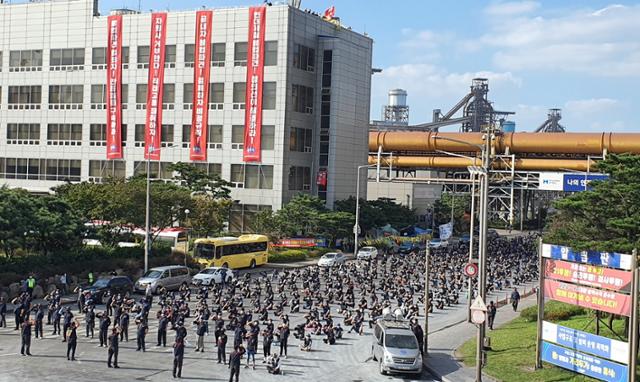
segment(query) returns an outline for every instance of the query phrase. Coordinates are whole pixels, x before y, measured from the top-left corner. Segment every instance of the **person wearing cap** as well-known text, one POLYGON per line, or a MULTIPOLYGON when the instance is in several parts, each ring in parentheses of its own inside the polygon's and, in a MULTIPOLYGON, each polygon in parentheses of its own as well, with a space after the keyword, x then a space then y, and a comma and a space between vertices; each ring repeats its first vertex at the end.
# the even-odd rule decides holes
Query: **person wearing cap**
POLYGON ((184 351, 185 345, 183 339, 179 339, 181 340, 176 340, 173 346, 173 353, 174 357, 173 364, 173 377, 176 378, 176 377, 181 378, 184 355, 184 351))
POLYGON ((235 347, 229 358, 229 363, 230 375, 229 382, 233 382, 234 377, 235 375, 235 382, 239 382, 239 375, 242 356, 244 355, 245 351, 244 347, 240 344, 241 345, 235 346, 235 347))
POLYGON ((164 313, 162 313, 159 318, 158 322, 157 345, 158 346, 166 347, 167 333, 167 328, 169 320, 168 319, 164 313))

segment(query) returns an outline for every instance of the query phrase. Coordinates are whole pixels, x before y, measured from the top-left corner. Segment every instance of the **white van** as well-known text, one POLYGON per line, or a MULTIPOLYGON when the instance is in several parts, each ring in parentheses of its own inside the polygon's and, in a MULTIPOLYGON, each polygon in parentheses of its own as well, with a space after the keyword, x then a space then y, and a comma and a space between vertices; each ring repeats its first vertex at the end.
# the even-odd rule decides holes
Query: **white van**
POLYGON ((388 373, 407 373, 418 374, 422 373, 422 357, 417 340, 408 322, 404 320, 384 319, 379 319, 376 324, 374 330, 374 337, 372 347, 373 359, 379 363, 379 367, 380 373, 384 375, 388 373))

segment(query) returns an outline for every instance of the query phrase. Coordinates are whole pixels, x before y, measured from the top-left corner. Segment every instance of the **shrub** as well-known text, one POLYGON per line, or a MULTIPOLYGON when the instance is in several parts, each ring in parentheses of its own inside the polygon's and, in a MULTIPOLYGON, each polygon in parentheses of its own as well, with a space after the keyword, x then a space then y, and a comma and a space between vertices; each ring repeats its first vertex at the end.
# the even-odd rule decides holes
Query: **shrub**
POLYGON ((301 261, 306 259, 306 251, 302 250, 298 250, 288 249, 290 250, 277 251, 270 254, 269 257, 268 262, 277 263, 285 263, 290 262, 301 261))
MULTIPOLYGON (((559 302, 553 301, 548 301, 545 305, 544 319, 550 321, 561 321, 566 320, 572 317, 586 314, 586 310, 580 307, 559 302)), ((529 322, 533 322, 537 321, 537 314, 538 308, 537 305, 523 309, 520 315, 522 318, 529 322)))

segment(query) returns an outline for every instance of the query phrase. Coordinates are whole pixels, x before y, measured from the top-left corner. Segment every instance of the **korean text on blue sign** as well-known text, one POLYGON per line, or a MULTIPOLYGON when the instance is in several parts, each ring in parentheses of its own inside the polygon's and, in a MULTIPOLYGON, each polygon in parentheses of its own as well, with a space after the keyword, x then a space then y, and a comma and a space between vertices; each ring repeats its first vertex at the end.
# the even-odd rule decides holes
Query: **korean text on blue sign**
POLYGON ((608 175, 598 174, 590 174, 586 175, 576 174, 564 174, 563 185, 563 191, 569 192, 591 190, 589 183, 593 181, 600 181, 609 179, 608 175))
POLYGON ((628 377, 628 367, 624 365, 619 364, 555 345, 545 341, 542 344, 542 360, 552 364, 578 373, 609 382, 626 382, 628 377))
POLYGON ((549 244, 542 244, 542 257, 559 260, 563 260, 592 265, 631 270, 631 255, 612 252, 582 251, 575 251, 569 247, 549 244))
POLYGON ((555 324, 547 321, 543 321, 542 332, 542 339, 546 341, 567 347, 574 350, 593 354, 597 356, 625 364, 628 364, 629 356, 629 348, 627 343, 613 339, 611 339, 555 324))

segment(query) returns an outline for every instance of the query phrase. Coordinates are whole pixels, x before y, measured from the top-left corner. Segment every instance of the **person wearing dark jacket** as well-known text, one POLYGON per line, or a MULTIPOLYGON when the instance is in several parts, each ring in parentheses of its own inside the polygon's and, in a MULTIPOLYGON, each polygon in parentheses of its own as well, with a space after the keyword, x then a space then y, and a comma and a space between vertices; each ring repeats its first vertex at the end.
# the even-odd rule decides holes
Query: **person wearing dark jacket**
POLYGON ((218 359, 218 363, 222 363, 225 364, 226 362, 226 352, 227 336, 223 329, 222 332, 219 333, 218 338, 216 343, 217 347, 218 359))
POLYGON ((73 321, 70 325, 68 329, 67 338, 68 342, 67 343, 67 359, 70 360, 75 361, 75 355, 77 344, 77 329, 79 325, 78 321, 73 321))
POLYGON ((245 351, 242 345, 238 345, 230 355, 229 359, 229 363, 230 375, 229 382, 233 382, 234 377, 235 375, 235 382, 239 382, 239 376, 241 361, 243 355, 245 351))
POLYGON ((167 331, 168 323, 169 321, 165 314, 162 314, 159 319, 158 322, 157 344, 157 346, 159 346, 166 347, 167 331))
POLYGON ((176 378, 176 376, 181 379, 182 368, 184 356, 184 347, 185 347, 183 339, 179 339, 181 340, 176 340, 173 346, 173 352, 174 356, 173 365, 173 377, 176 378))

